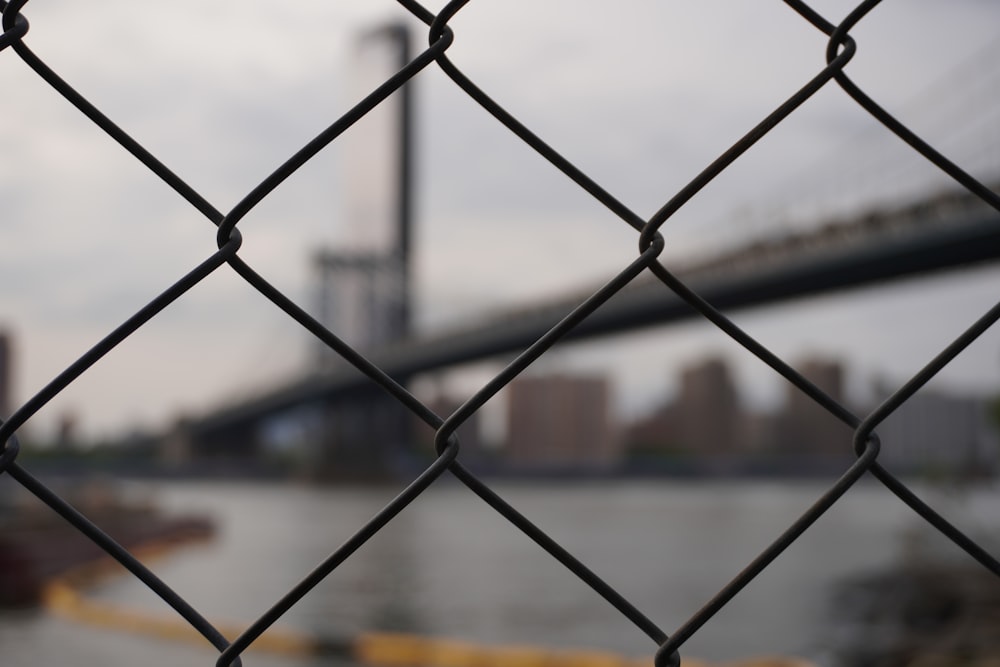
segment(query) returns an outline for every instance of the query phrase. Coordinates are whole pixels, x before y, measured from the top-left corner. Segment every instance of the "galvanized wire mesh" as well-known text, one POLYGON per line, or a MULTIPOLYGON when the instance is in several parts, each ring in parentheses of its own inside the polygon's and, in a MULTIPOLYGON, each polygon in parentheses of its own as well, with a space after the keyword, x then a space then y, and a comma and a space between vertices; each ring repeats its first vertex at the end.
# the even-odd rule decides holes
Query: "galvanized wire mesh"
POLYGON ((648 219, 633 212, 496 103, 447 56, 454 35, 448 23, 469 1, 455 0, 435 15, 413 0, 399 0, 400 6, 427 25, 428 47, 288 159, 227 212, 218 209, 59 77, 23 41, 30 25, 21 11, 27 0, 0 1, 3 17, 0 49, 17 55, 36 73, 217 227, 217 244, 197 266, 115 329, 6 419, 0 427, 0 472, 32 493, 150 588, 219 651, 218 665, 239 664, 241 654, 293 606, 446 473, 453 476, 609 602, 654 642, 657 665, 678 665, 682 646, 865 475, 871 475, 926 521, 994 575, 1000 576, 999 560, 943 518, 880 463, 877 427, 1000 318, 1000 303, 992 307, 871 413, 859 416, 829 396, 680 281, 660 259, 671 217, 704 187, 820 89, 837 86, 885 127, 968 191, 1000 212, 1000 197, 941 154, 889 114, 844 72, 857 48, 849 33, 879 2, 871 0, 859 4, 841 23, 834 25, 803 2, 786 0, 787 6, 827 37, 826 63, 817 74, 677 192, 648 219), (132 334, 214 272, 232 270, 263 296, 436 431, 436 458, 387 505, 237 637, 228 639, 133 555, 19 464, 17 431, 45 405, 132 334), (649 272, 702 316, 853 430, 856 459, 817 501, 685 623, 669 633, 519 512, 462 464, 462 446, 455 434, 486 402, 636 277, 649 272), (240 221, 282 182, 415 75, 427 67, 437 67, 499 122, 635 231, 638 237, 638 253, 630 264, 527 348, 451 415, 437 415, 400 384, 275 287, 240 257, 240 221))

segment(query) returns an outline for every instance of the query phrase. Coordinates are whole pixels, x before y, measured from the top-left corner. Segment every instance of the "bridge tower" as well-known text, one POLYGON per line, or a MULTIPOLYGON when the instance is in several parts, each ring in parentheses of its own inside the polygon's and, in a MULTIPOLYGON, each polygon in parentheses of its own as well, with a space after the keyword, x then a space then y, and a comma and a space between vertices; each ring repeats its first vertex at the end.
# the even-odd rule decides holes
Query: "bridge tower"
MULTIPOLYGON (((412 83, 407 83, 357 123, 345 136, 349 163, 346 167, 348 240, 338 249, 323 248, 313 257, 318 281, 318 316, 321 322, 349 344, 362 351, 376 348, 409 337, 411 316, 410 263, 413 198, 412 169, 413 158, 412 83)), ((411 35, 404 24, 392 23, 363 34, 358 44, 358 77, 366 87, 409 63, 411 49, 411 35)), ((336 362, 327 350, 320 352, 322 369, 336 362)))
MULTIPOLYGON (((348 240, 341 249, 323 248, 313 256, 318 283, 317 319, 346 343, 363 353, 409 338, 411 331, 411 232, 413 221, 413 84, 408 82, 345 133, 347 149, 346 186, 348 240)), ((375 476, 385 472, 411 449, 413 420, 404 409, 377 389, 326 401, 319 409, 319 427, 310 469, 321 477, 355 475, 375 476)), ((364 95, 372 89, 372 81, 380 82, 409 62, 411 55, 411 36, 405 24, 391 23, 362 34, 359 43, 355 71, 364 95)), ((315 370, 322 374, 341 369, 346 362, 318 340, 315 370)))

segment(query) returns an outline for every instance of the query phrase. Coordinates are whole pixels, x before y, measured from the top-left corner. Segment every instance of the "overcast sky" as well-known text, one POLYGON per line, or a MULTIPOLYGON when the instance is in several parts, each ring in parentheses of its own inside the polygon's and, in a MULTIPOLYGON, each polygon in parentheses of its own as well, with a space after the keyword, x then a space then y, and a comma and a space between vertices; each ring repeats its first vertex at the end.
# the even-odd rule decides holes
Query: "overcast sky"
MULTIPOLYGON (((519 119, 640 215, 649 216, 697 173, 823 67, 826 38, 779 1, 710 0, 603 3, 577 0, 473 1, 452 20, 456 40, 448 54, 461 69, 519 119)), ((357 43, 359 32, 408 14, 389 0, 270 4, 260 1, 151 3, 121 0, 94 3, 36 0, 24 8, 32 28, 24 40, 41 58, 217 207, 226 211, 280 163, 357 101, 357 43)), ((214 227, 43 83, 9 49, 0 53, 3 119, 0 129, 0 319, 16 338, 15 396, 23 402, 99 339, 214 251, 214 227)), ((515 138, 432 66, 417 78, 418 144, 416 267, 417 320, 427 329, 608 279, 635 257, 637 235, 515 138)), ((30 425, 43 433, 64 413, 74 413, 88 435, 160 425, 182 413, 199 414, 303 370, 309 342, 298 327, 224 267, 147 325, 45 408, 30 425)), ((673 256, 843 212, 869 199, 895 201, 947 182, 830 84, 678 213, 663 229, 673 256)), ((982 179, 998 175, 1000 4, 988 1, 888 0, 853 30, 859 49, 847 72, 870 95, 982 179)), ((858 392, 877 374, 900 383, 998 299, 1000 271, 992 268, 740 314, 736 320, 791 360, 812 352, 844 359, 858 392)), ((307 165, 244 219, 241 257, 304 306, 312 307, 312 253, 351 244, 346 173, 351 170, 350 135, 373 131, 361 124, 307 165)), ((712 352, 731 359, 753 402, 765 403, 781 392, 772 374, 708 327, 686 323, 551 355, 540 367, 613 371, 622 404, 634 412, 669 390, 679 367, 712 352)), ((1000 389, 1000 335, 992 330, 946 372, 943 381, 962 389, 1000 389)), ((845 16, 850 3, 827 1, 814 4, 832 22, 845 16)), ((483 371, 455 379, 456 390, 471 392, 483 371)), ((418 46, 426 43, 426 30, 412 20, 418 46)))

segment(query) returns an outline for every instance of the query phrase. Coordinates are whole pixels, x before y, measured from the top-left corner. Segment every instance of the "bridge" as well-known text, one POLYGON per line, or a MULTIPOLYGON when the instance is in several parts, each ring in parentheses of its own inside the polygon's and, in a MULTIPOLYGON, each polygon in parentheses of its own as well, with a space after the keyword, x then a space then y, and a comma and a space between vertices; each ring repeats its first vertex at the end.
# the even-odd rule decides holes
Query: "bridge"
MULTIPOLYGON (((821 221, 798 232, 778 232, 745 242, 743 246, 685 264, 663 259, 668 268, 690 288, 723 312, 1000 260, 1000 214, 980 197, 957 190, 927 193, 905 204, 869 210, 851 217, 821 221)), ((533 343, 601 286, 593 285, 561 298, 485 317, 464 326, 427 336, 415 335, 410 327, 409 262, 412 217, 412 109, 406 85, 401 90, 397 122, 385 131, 397 132, 396 153, 387 169, 396 196, 392 212, 375 223, 393 225, 388 246, 360 251, 319 252, 315 259, 321 275, 319 321, 404 386, 417 375, 519 352, 533 343)), ((412 457, 415 418, 360 372, 329 350, 313 371, 289 383, 185 421, 168 439, 168 448, 199 459, 254 460, 260 456, 271 432, 288 425, 309 432, 312 466, 322 474, 334 474, 342 462, 350 461, 349 475, 382 474, 387 463, 412 457)), ((684 300, 651 275, 642 275, 572 330, 559 345, 680 321, 697 314, 684 300)), ((400 67, 410 60, 409 36, 401 26, 391 26, 363 37, 389 38, 398 50, 400 67)), ((957 103, 991 84, 996 74, 981 72, 977 61, 977 73, 962 85, 973 90, 948 98, 957 103)), ((995 107, 972 105, 985 118, 995 107)))
MULTIPOLYGON (((832 220, 796 234, 775 235, 685 266, 667 266, 694 291, 725 312, 809 295, 981 264, 1000 260, 1000 214, 980 199, 963 191, 940 193, 895 209, 873 210, 848 220, 832 220)), ((319 447, 375 473, 381 459, 406 454, 405 433, 412 432, 413 420, 395 401, 385 401, 381 390, 345 361, 331 370, 316 373, 245 401, 198 417, 184 426, 185 446, 205 457, 254 456, 269 425, 280 419, 311 420, 327 442, 319 447)), ((411 337, 378 347, 365 355, 402 384, 419 374, 520 351, 539 338, 599 286, 527 308, 496 314, 460 328, 426 337, 411 337)), ((568 334, 566 343, 684 320, 697 314, 689 305, 652 276, 644 274, 568 334)), ((316 464, 322 469, 330 459, 321 453, 316 464)))

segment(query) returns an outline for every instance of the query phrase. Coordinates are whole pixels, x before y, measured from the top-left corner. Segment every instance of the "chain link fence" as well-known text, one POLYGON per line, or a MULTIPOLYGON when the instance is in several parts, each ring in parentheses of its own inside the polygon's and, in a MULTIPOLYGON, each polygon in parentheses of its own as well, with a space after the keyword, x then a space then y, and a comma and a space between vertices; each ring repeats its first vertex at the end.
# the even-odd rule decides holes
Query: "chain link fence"
POLYGON ((219 651, 218 666, 240 664, 241 656, 280 618, 411 503, 419 502, 422 493, 445 475, 452 475, 606 600, 653 641, 658 667, 680 664, 682 646, 864 476, 873 477, 991 574, 1000 577, 1000 561, 931 508, 879 462, 878 426, 1000 318, 1000 302, 986 312, 871 413, 859 415, 837 402, 689 288, 660 259, 671 217, 712 180, 822 88, 836 86, 905 143, 990 207, 1000 211, 1000 197, 891 116, 844 72, 857 49, 850 32, 879 2, 871 0, 861 3, 837 26, 802 1, 786 0, 787 6, 827 38, 825 63, 810 80, 669 199, 652 217, 644 218, 623 204, 489 97, 447 55, 454 36, 448 23, 469 1, 457 0, 435 14, 412 0, 399 0, 399 5, 427 26, 428 47, 282 164, 229 211, 221 211, 179 177, 50 69, 24 42, 30 24, 22 11, 27 0, 0 1, 3 16, 0 49, 7 58, 17 55, 44 80, 217 227, 217 245, 198 265, 114 330, 10 415, 0 427, 0 473, 38 498, 151 589, 219 651), (18 463, 18 431, 45 405, 139 329, 215 271, 233 271, 255 290, 435 430, 436 458, 405 489, 281 599, 233 639, 226 637, 132 554, 18 463), (628 284, 642 274, 651 274, 710 322, 852 430, 856 459, 833 484, 791 525, 686 622, 668 632, 518 511, 463 465, 462 444, 455 434, 486 402, 628 284), (636 232, 639 252, 630 264, 527 348, 452 414, 436 415, 404 387, 271 284, 241 257, 240 221, 276 187, 419 72, 428 67, 438 67, 461 89, 514 135, 542 156, 636 232))

